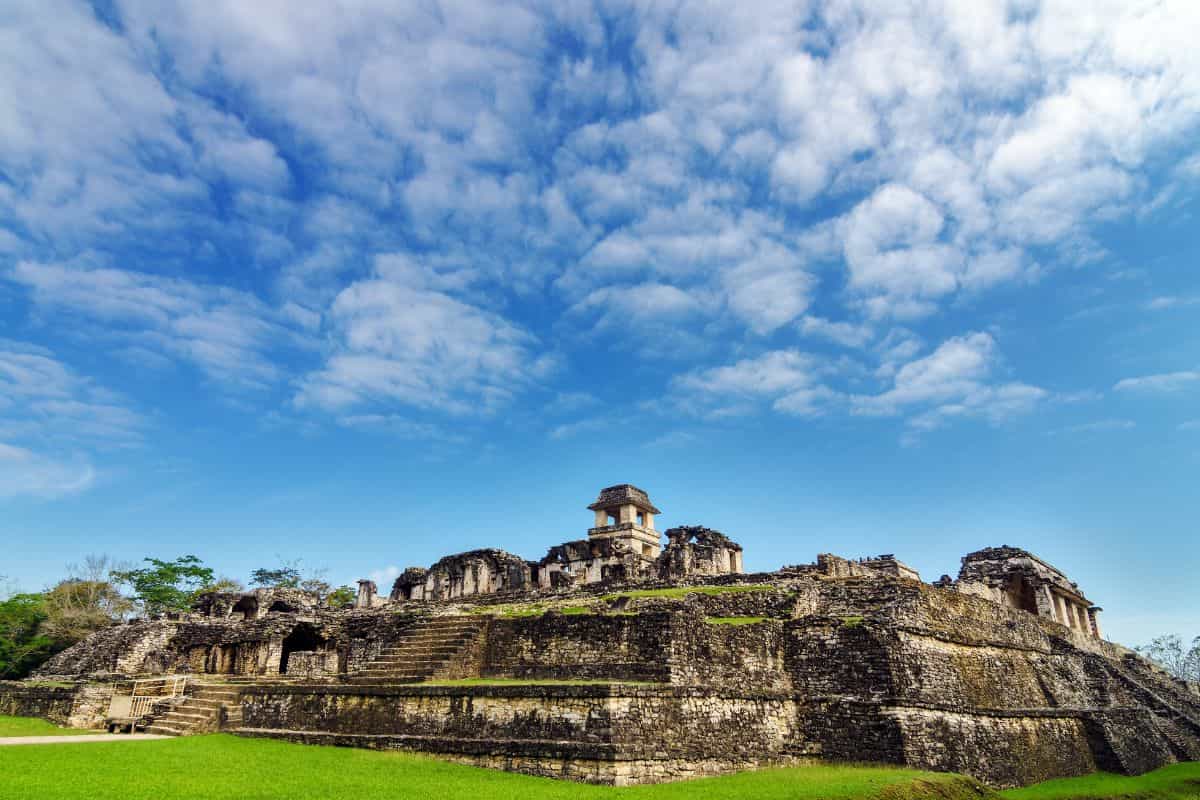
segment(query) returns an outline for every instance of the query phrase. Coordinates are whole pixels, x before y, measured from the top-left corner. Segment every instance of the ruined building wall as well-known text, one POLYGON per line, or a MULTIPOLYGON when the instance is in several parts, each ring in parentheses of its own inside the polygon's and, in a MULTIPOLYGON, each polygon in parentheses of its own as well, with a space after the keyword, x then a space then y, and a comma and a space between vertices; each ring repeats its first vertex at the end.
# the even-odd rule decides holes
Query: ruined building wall
POLYGON ((595 678, 644 681, 663 681, 669 677, 669 668, 663 656, 671 650, 672 615, 668 613, 635 615, 569 615, 555 614, 494 620, 488 628, 482 673, 487 677, 561 679, 595 678))
POLYGON ((312 743, 417 749, 484 766, 496 766, 541 775, 617 785, 692 777, 760 765, 783 750, 794 731, 796 716, 793 702, 787 695, 707 692, 671 687, 627 686, 513 686, 443 687, 425 686, 315 687, 274 685, 247 688, 242 700, 247 734, 312 743))

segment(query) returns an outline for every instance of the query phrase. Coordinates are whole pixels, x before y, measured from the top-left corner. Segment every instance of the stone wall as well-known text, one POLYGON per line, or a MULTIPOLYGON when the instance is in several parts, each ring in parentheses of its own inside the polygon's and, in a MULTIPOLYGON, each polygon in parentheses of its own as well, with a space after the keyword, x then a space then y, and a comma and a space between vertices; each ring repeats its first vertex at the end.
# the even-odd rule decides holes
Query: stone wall
POLYGON ((166 672, 175 656, 169 645, 175 633, 178 623, 169 621, 144 621, 119 625, 97 632, 87 639, 56 655, 36 670, 33 676, 44 677, 166 672))
POLYGON ((788 691, 792 686, 785 665, 783 641, 785 624, 782 620, 768 619, 751 624, 732 624, 712 622, 709 617, 681 615, 672 629, 673 637, 669 658, 671 684, 687 686, 707 686, 730 691, 788 691))
POLYGON ((629 614, 591 614, 569 615, 551 613, 539 616, 494 620, 488 629, 482 667, 483 674, 488 677, 569 679, 605 679, 643 681, 666 681, 671 673, 664 657, 671 652, 671 630, 673 615, 667 613, 629 614))
POLYGON ((43 718, 64 726, 71 716, 76 694, 76 686, 48 686, 20 682, 0 681, 0 715, 43 718))
POLYGON ((35 682, 0 681, 0 715, 39 717, 64 726, 84 729, 101 728, 113 693, 113 683, 57 685, 40 684, 35 682))
POLYGON ((796 722, 795 704, 786 693, 720 693, 668 687, 609 686, 313 687, 275 685, 250 687, 243 693, 243 735, 270 736, 294 740, 394 749, 417 749, 455 756, 469 763, 517 768, 524 772, 613 784, 643 782, 695 776, 785 760, 796 722))

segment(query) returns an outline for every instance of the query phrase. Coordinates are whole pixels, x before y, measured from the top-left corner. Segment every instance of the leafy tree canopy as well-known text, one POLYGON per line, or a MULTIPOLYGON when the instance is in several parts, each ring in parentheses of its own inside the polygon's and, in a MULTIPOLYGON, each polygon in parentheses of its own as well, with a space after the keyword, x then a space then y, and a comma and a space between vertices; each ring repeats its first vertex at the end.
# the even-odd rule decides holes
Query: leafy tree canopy
POLYGON ((35 667, 51 655, 54 649, 54 640, 38 631, 46 618, 45 601, 41 594, 15 594, 6 600, 0 601, 0 679, 14 679, 24 677, 35 667))
POLYGON ((148 615, 156 615, 168 612, 188 610, 200 590, 213 582, 214 574, 212 569, 203 565, 202 561, 194 555, 184 555, 172 561, 149 558, 143 559, 151 566, 138 569, 113 571, 112 576, 117 582, 130 585, 134 590, 135 597, 142 605, 148 615))
POLYGON ((356 591, 349 586, 343 585, 328 593, 326 597, 326 602, 329 607, 335 609, 348 607, 354 603, 356 596, 356 591))
POLYGON ((251 585, 270 588, 296 588, 317 595, 320 600, 326 598, 333 588, 324 578, 327 570, 301 570, 299 560, 283 561, 278 568, 260 568, 251 572, 251 585))
POLYGON ((286 565, 276 568, 259 568, 251 572, 250 576, 251 584, 258 587, 277 588, 299 588, 302 578, 299 569, 292 565, 286 565))

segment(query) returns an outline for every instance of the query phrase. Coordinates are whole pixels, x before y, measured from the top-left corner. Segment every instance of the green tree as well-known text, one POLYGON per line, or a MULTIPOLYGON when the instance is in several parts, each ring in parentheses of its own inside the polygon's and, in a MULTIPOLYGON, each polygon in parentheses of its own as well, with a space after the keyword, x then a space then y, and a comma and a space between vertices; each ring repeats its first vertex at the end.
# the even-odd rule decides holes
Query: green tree
POLYGON ((337 609, 349 607, 353 604, 356 598, 356 591, 349 586, 343 585, 328 593, 326 597, 326 603, 330 608, 337 609))
POLYGON ((290 561, 282 561, 280 566, 275 568, 260 568, 253 571, 250 576, 252 585, 269 588, 295 588, 317 595, 319 600, 328 596, 333 587, 325 579, 327 569, 301 570, 299 559, 290 561))
POLYGON ((202 561, 194 555, 185 555, 173 561, 165 561, 153 558, 143 559, 151 566, 138 569, 113 571, 112 578, 119 583, 128 584, 133 588, 135 599, 140 602, 146 614, 153 616, 168 612, 188 610, 199 591, 213 582, 214 574, 212 569, 203 565, 202 561))
POLYGON ((261 568, 253 570, 250 575, 251 585, 260 587, 273 588, 299 588, 302 578, 299 570, 293 563, 287 563, 277 568, 261 568))
POLYGON ((46 618, 44 598, 41 594, 15 594, 6 600, 0 602, 0 679, 15 679, 25 677, 31 670, 55 652, 55 642, 39 630, 46 618))
POLYGON ((1134 648, 1138 652, 1156 662, 1176 677, 1186 680, 1200 682, 1200 637, 1194 638, 1189 647, 1185 647, 1182 637, 1173 634, 1156 637, 1150 644, 1134 648))

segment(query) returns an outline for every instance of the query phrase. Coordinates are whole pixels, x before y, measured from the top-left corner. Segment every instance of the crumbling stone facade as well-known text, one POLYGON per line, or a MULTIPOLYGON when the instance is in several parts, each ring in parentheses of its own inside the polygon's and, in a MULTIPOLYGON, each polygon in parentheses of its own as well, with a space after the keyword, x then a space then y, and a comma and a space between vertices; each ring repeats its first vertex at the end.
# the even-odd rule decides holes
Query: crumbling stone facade
POLYGON ((1052 619, 1074 630, 1099 638, 1101 633, 1098 617, 1101 608, 1091 603, 1075 583, 1071 581, 1059 570, 1027 551, 1005 545, 1001 547, 987 548, 964 556, 958 578, 952 585, 959 591, 977 595, 1005 605, 1052 619))
POLYGON ((1130 650, 1101 639, 1093 604, 1062 572, 1016 547, 991 548, 965 556, 959 577, 928 584, 892 554, 853 560, 830 554, 770 573, 742 574, 740 545, 702 526, 671 528, 665 546, 652 557, 636 548, 658 512, 635 486, 622 485, 602 491, 595 510, 616 517, 598 536, 561 545, 537 564, 498 550, 472 551, 402 575, 386 599, 364 580, 354 609, 327 609, 314 598, 260 592, 206 596, 182 619, 137 622, 105 630, 48 661, 39 677, 72 680, 76 688, 45 693, 32 684, 0 688, 0 704, 62 717, 71 702, 74 724, 90 724, 78 701, 83 692, 135 673, 190 674, 200 680, 239 681, 221 721, 205 723, 242 735, 321 743, 427 751, 468 763, 613 785, 666 780, 807 759, 873 761, 963 772, 1000 787, 1103 769, 1133 774, 1179 760, 1200 760, 1200 688, 1175 680, 1130 650), (486 684, 492 679, 523 679, 532 685, 486 684))

